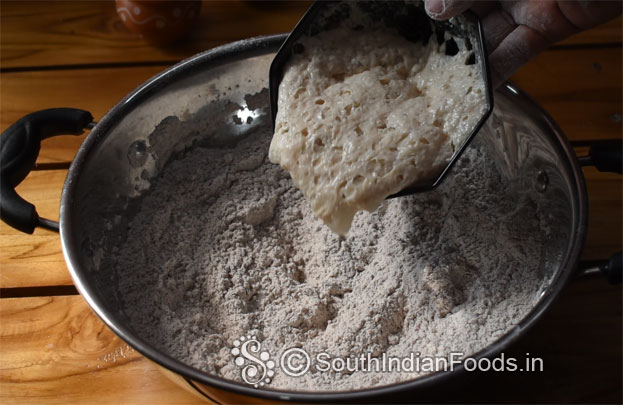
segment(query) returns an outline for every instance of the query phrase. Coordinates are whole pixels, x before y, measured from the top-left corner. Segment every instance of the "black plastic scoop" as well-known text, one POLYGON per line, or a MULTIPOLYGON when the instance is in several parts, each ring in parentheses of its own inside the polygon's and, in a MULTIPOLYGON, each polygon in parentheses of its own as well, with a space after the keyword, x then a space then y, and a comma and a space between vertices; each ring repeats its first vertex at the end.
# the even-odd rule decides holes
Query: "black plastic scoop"
POLYGON ((400 35, 413 42, 436 40, 440 44, 445 41, 446 54, 453 55, 459 51, 455 39, 465 40, 467 48, 474 52, 464 63, 479 65, 485 90, 486 108, 472 131, 462 144, 456 148, 447 166, 438 176, 426 184, 418 184, 407 188, 387 198, 402 196, 428 190, 438 186, 487 119, 493 109, 493 96, 481 24, 475 14, 469 12, 449 21, 442 22, 431 19, 425 12, 423 3, 398 1, 360 1, 356 2, 340 1, 316 1, 308 10, 282 45, 271 64, 269 78, 270 105, 274 131, 277 112, 278 92, 285 68, 292 55, 303 51, 303 46, 297 41, 304 36, 314 36, 321 32, 341 27, 346 24, 357 30, 365 30, 368 23, 378 26, 379 22, 397 31, 400 35), (354 21, 354 15, 362 15, 371 17, 354 21))

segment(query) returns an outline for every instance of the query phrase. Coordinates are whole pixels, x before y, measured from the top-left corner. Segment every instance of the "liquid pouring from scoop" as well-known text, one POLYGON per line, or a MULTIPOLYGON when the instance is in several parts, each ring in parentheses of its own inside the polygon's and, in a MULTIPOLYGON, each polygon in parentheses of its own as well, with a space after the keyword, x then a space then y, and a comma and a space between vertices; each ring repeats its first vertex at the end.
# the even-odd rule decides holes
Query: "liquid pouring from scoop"
POLYGON ((269 79, 270 101, 274 132, 269 152, 269 160, 284 167, 290 174, 296 187, 304 193, 316 214, 336 233, 343 235, 347 232, 356 212, 360 210, 374 211, 384 199, 429 190, 439 185, 463 151, 482 126, 493 109, 492 92, 480 23, 474 14, 465 14, 444 23, 430 19, 421 3, 392 1, 336 2, 319 1, 312 5, 283 44, 272 62, 269 79))

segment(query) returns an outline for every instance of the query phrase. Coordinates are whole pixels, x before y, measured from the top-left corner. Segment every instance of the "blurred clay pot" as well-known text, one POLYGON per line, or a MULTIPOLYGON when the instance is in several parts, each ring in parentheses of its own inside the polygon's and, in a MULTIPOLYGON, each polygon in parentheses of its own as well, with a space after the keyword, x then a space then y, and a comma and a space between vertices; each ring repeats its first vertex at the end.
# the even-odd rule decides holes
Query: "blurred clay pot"
POLYGON ((201 1, 195 0, 169 1, 139 0, 116 0, 116 10, 121 19, 129 30, 139 34, 148 42, 160 45, 170 44, 187 33, 199 16, 201 8, 201 1))

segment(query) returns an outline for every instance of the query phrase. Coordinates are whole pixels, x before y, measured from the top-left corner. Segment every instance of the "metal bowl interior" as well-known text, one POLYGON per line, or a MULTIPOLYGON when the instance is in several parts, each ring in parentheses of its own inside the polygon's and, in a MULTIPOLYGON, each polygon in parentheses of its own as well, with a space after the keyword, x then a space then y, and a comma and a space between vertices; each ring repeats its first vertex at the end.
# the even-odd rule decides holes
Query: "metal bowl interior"
MULTIPOLYGON (((113 108, 97 125, 84 142, 71 166, 62 194, 60 227, 63 252, 76 286, 94 311, 116 334, 141 353, 167 369, 201 384, 246 396, 276 400, 317 401, 356 400, 430 386, 447 378, 450 372, 437 373, 402 383, 350 392, 290 392, 255 388, 222 379, 193 368, 155 348, 134 331, 123 311, 121 298, 114 287, 118 272, 141 270, 109 268, 103 265, 113 252, 108 247, 124 241, 124 233, 109 231, 130 221, 138 206, 139 197, 149 190, 150 180, 162 170, 166 162, 193 145, 208 145, 226 143, 243 136, 264 120, 271 120, 267 90, 269 65, 286 35, 278 35, 241 41, 208 51, 180 63, 144 83, 113 108), (159 127, 176 125, 175 136, 162 136, 159 127)), ((497 91, 495 110, 474 141, 485 146, 501 171, 514 187, 531 192, 535 198, 547 205, 555 235, 549 241, 541 259, 544 288, 534 293, 541 297, 531 312, 498 340, 473 357, 492 356, 507 348, 536 321, 560 292, 576 264, 586 229, 586 193, 582 175, 572 150, 558 127, 532 100, 511 84, 497 91)))

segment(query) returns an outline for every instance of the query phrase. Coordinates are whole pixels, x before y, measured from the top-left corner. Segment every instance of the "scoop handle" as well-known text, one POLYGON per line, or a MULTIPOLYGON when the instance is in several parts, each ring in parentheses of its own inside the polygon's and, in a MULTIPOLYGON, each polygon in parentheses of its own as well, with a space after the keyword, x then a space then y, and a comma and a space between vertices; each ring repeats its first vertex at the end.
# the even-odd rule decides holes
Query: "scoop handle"
POLYGON ((54 108, 34 112, 23 117, 6 129, 0 137, 0 219, 17 230, 31 234, 37 225, 58 232, 58 223, 39 217, 34 205, 26 201, 14 190, 27 176, 34 167, 41 147, 41 140, 54 136, 67 134, 79 135, 94 122, 92 115, 87 111, 71 108, 54 108))

